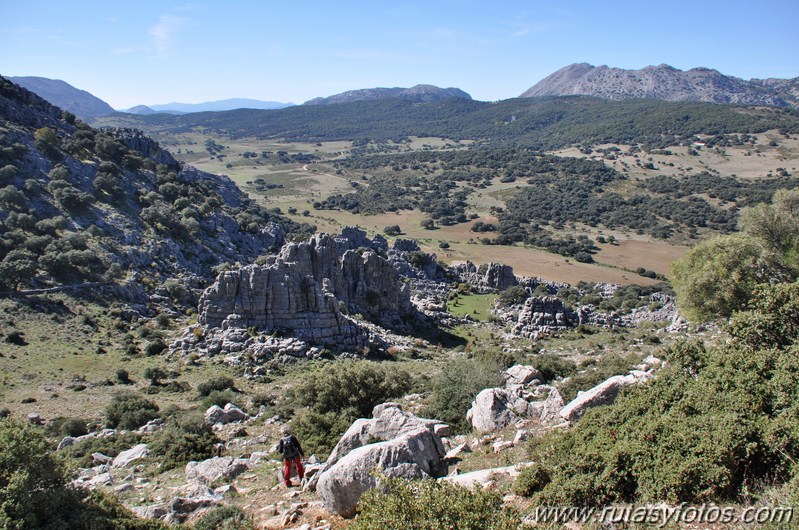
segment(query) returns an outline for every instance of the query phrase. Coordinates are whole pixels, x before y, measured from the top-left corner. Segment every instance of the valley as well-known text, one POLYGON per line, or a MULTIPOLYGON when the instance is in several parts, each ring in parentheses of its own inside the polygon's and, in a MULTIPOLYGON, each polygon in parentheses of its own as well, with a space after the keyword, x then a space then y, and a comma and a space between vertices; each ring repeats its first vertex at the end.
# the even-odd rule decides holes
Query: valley
MULTIPOLYGON (((414 526, 403 517, 446 521, 456 509, 463 528, 515 528, 540 505, 617 506, 648 502, 720 502, 740 510, 796 503, 797 413, 796 358, 799 118, 792 110, 651 101, 608 102, 587 98, 523 98, 489 104, 460 97, 431 101, 388 98, 273 110, 242 110, 174 116, 117 114, 94 118, 89 125, 0 77, 0 199, 2 291, 0 295, 0 414, 0 441, 11 441, 7 469, 26 467, 25 445, 47 448, 31 465, 64 464, 44 490, 51 498, 7 508, 19 520, 51 520, 45 508, 59 503, 67 517, 131 528, 367 528, 414 526), (276 444, 287 424, 302 442, 310 476, 298 487, 284 486, 276 444), (393 480, 371 474, 376 465, 393 480)), ((560 527, 541 520, 531 527, 560 527)))

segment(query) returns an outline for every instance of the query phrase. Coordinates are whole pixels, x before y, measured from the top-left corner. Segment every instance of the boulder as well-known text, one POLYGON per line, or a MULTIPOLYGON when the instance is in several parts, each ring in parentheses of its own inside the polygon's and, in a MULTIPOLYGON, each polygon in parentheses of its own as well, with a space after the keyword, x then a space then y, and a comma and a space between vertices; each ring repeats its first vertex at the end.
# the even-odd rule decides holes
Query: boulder
POLYGON ((445 481, 471 489, 475 487, 482 487, 499 478, 505 478, 514 479, 518 477, 525 464, 519 464, 512 466, 486 469, 467 473, 439 478, 438 481, 445 481))
POLYGON ((634 375, 619 375, 613 377, 586 391, 579 393, 577 397, 566 405, 559 413, 560 417, 568 421, 578 421, 589 408, 612 403, 620 392, 622 388, 635 384, 638 380, 634 375))
POLYGON ((376 469, 387 477, 397 477, 418 479, 442 476, 446 474, 446 464, 443 459, 445 452, 439 436, 425 428, 420 428, 389 441, 371 444, 354 449, 328 469, 321 473, 317 486, 317 491, 326 508, 345 517, 351 517, 355 515, 357 503, 364 492, 377 486, 379 478, 372 472, 376 469))
POLYGON ((57 447, 57 451, 70 447, 76 444, 78 440, 74 437, 69 436, 65 436, 59 443, 57 447))
POLYGON ((526 386, 534 381, 543 382, 544 378, 540 371, 534 367, 529 365, 516 365, 506 369, 503 375, 507 386, 519 385, 526 386))
POLYGON ((535 390, 540 393, 548 391, 547 398, 542 401, 536 401, 531 403, 531 415, 539 418, 542 423, 552 423, 560 420, 559 414, 565 403, 559 391, 555 388, 548 385, 541 385, 535 390))
POLYGON ((167 507, 168 513, 165 520, 170 523, 183 523, 197 511, 201 509, 209 508, 215 506, 221 502, 220 498, 216 497, 176 497, 169 502, 167 507))
POLYGON ((216 457, 198 462, 193 461, 186 464, 185 472, 187 480, 199 482, 202 484, 210 484, 221 478, 233 479, 245 471, 249 468, 248 464, 249 460, 235 460, 231 457, 226 456, 222 457, 216 457))
POLYGON ((225 405, 224 409, 216 405, 211 406, 205 413, 205 422, 211 425, 218 424, 226 424, 245 421, 249 419, 250 416, 231 403, 225 405))
POLYGON ((345 433, 334 448, 327 461, 326 468, 330 467, 351 451, 366 444, 371 440, 388 441, 408 432, 423 428, 435 433, 440 432, 446 432, 445 425, 436 420, 420 418, 403 410, 399 403, 390 402, 378 405, 372 410, 373 419, 357 419, 345 433))
POLYGON ((148 519, 161 519, 167 514, 167 510, 163 506, 159 505, 150 505, 146 506, 131 507, 131 511, 141 518, 148 519))
POLYGON ((149 455, 148 444, 139 444, 130 449, 122 452, 116 456, 111 464, 111 468, 118 468, 127 466, 131 462, 149 455))
POLYGON ((521 389, 488 388, 482 391, 476 396, 467 414, 467 420, 477 432, 483 433, 496 431, 528 415, 529 402, 523 397, 521 389))

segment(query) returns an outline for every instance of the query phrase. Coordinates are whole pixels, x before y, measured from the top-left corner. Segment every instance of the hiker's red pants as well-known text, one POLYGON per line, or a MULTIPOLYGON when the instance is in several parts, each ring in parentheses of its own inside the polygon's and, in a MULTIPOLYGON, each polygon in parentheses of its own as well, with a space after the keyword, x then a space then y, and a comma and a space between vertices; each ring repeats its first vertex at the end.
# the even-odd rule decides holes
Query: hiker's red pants
POLYGON ((283 462, 283 475, 285 483, 287 486, 291 485, 291 479, 292 465, 296 468, 297 474, 300 480, 302 480, 304 476, 304 468, 300 456, 295 457, 297 458, 291 460, 285 459, 283 462))

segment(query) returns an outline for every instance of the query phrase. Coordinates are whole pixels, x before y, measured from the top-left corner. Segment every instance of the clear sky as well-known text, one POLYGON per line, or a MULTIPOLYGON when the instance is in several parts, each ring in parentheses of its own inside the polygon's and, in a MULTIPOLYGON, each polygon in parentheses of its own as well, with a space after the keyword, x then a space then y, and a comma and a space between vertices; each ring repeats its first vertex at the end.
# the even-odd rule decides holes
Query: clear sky
POLYGON ((477 99, 490 101, 514 97, 559 68, 578 62, 634 69, 665 63, 683 70, 703 65, 740 78, 799 77, 799 0, 757 1, 681 1, 431 0, 304 0, 162 1, 0 0, 0 76, 39 76, 60 79, 88 91, 121 110, 135 105, 176 102, 192 103, 238 97, 296 103, 357 88, 406 86, 422 83, 461 88, 477 99))

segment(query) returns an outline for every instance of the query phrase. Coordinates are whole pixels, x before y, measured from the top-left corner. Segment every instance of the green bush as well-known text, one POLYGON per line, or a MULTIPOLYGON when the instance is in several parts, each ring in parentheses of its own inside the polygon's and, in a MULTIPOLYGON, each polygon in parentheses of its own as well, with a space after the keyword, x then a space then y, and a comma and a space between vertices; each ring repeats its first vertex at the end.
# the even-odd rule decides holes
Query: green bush
POLYGON ((201 402, 201 407, 205 410, 214 405, 224 408, 229 403, 236 405, 236 401, 238 398, 234 393, 228 390, 223 391, 217 390, 212 390, 201 402))
POLYGON ((413 378, 408 372, 386 363, 378 363, 367 361, 337 361, 332 363, 325 363, 308 372, 303 381, 290 390, 284 401, 277 407, 295 411, 292 426, 303 443, 307 453, 328 454, 340 436, 356 418, 369 417, 374 406, 402 396, 412 388, 413 378))
POLYGON ((349 528, 353 530, 368 530, 379 528, 426 530, 442 530, 456 528, 460 530, 511 530, 519 527, 522 516, 504 505, 502 496, 499 492, 477 488, 472 490, 445 482, 430 480, 415 481, 394 478, 381 480, 381 487, 368 491, 362 496, 358 516, 349 528))
POLYGON ((0 420, 0 528, 11 530, 64 529, 92 530, 97 529, 153 530, 167 528, 161 523, 139 519, 110 496, 97 492, 88 493, 68 487, 65 469, 55 455, 40 431, 35 428, 13 420, 0 420))
POLYGON ((568 376, 572 374, 576 371, 576 366, 574 362, 554 354, 542 354, 534 357, 529 363, 539 370, 544 378, 544 383, 550 383, 559 378, 568 376))
POLYGON ((220 506, 203 514, 191 527, 195 530, 254 530, 255 526, 251 516, 236 506, 220 506))
POLYGON ((799 373, 796 360, 799 331, 799 282, 771 287, 761 287, 755 292, 751 311, 735 313, 729 328, 731 340, 709 348, 700 343, 679 343, 659 353, 669 362, 656 379, 622 394, 613 405, 591 409, 573 430, 530 442, 530 459, 540 464, 522 472, 516 490, 533 497, 534 502, 549 505, 601 506, 612 503, 643 502, 693 503, 739 501, 751 494, 758 484, 780 485, 797 477, 796 462, 799 458, 799 373))
POLYGON ((351 410, 360 417, 369 417, 374 406, 392 399, 399 398, 412 388, 413 378, 408 372, 391 365, 367 361, 337 361, 330 363, 326 363, 309 372, 302 381, 289 392, 290 402, 301 407, 308 407, 315 412, 324 413, 351 410))
POLYGON ((432 396, 423 414, 428 417, 433 417, 446 423, 459 432, 466 432, 470 428, 466 421, 466 414, 475 396, 484 389, 503 385, 502 372, 504 366, 494 359, 484 357, 469 359, 461 359, 450 362, 441 372, 434 377, 432 384, 432 396))
POLYGON ((235 390, 235 383, 230 377, 219 377, 213 378, 198 384, 197 386, 197 390, 200 396, 208 396, 213 391, 235 390))
POLYGON ((57 417, 50 421, 45 428, 45 432, 50 436, 57 437, 69 436, 76 437, 88 434, 86 422, 79 418, 57 417))
POLYGON ((497 302, 501 307, 506 307, 514 305, 523 304, 530 295, 524 287, 520 286, 513 286, 506 289, 499 294, 497 298, 497 302))
POLYGON ((108 427, 121 429, 132 430, 142 426, 151 420, 158 417, 158 406, 154 403, 136 394, 129 392, 124 392, 114 395, 106 410, 106 422, 108 427))
POLYGON ((167 426, 155 434, 149 444, 151 455, 159 458, 162 464, 162 469, 170 469, 184 465, 190 461, 198 461, 207 459, 214 455, 214 446, 221 441, 214 433, 210 425, 205 422, 201 413, 194 413, 187 415, 175 415, 167 426))

